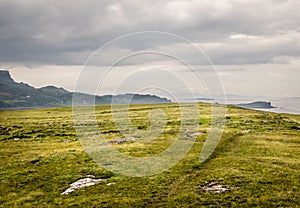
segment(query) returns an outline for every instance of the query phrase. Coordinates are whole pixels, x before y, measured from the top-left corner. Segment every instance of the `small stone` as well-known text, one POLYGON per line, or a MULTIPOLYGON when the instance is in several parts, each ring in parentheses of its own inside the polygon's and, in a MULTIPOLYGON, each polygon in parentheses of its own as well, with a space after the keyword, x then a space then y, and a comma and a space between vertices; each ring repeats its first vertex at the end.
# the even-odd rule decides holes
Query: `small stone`
POLYGON ((250 133, 252 131, 250 130, 244 130, 241 132, 246 133, 250 133))
POLYGON ((19 138, 14 138, 14 141, 19 141, 21 139, 19 138))
POLYGON ((243 120, 242 123, 253 123, 253 120, 243 120))
POLYGON ((195 133, 191 133, 184 136, 184 138, 187 138, 188 139, 196 137, 203 134, 202 132, 193 132, 195 133))
POLYGON ((109 141, 109 143, 117 144, 121 144, 126 142, 129 141, 134 141, 138 138, 134 137, 128 137, 126 138, 116 138, 109 141))
POLYGON ((191 136, 194 137, 204 134, 200 132, 194 132, 196 133, 192 133, 191 136))

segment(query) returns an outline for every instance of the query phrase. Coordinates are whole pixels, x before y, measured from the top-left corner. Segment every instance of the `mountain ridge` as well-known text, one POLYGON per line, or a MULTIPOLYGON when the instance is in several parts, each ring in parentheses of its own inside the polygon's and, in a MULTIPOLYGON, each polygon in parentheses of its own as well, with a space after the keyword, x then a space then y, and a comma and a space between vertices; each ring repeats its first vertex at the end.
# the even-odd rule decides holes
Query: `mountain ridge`
POLYGON ((60 87, 60 88, 52 85, 39 88, 36 88, 22 82, 18 83, 13 80, 9 72, 4 70, 0 70, 0 109, 19 108, 31 108, 48 107, 69 106, 73 104, 73 95, 76 95, 76 105, 108 104, 147 104, 170 103, 171 100, 154 95, 144 94, 133 94, 133 93, 114 95, 105 95, 101 96, 97 95, 93 95, 85 93, 75 92, 71 92, 65 89, 60 87))

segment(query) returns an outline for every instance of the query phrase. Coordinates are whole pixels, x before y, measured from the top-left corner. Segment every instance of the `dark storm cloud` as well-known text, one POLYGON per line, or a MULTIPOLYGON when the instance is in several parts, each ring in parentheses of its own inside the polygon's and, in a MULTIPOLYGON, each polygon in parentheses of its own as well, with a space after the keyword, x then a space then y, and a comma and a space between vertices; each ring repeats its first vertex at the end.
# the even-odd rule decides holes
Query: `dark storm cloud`
MULTIPOLYGON (((175 33, 189 39, 205 50, 215 64, 246 64, 267 63, 279 60, 283 57, 300 57, 299 49, 300 43, 299 14, 300 2, 296 0, 256 0, 182 1, 96 1, 89 0, 76 2, 69 0, 59 1, 25 0, 21 1, 0 0, 0 62, 17 62, 25 64, 46 64, 67 65, 82 64, 94 50, 106 42, 123 34, 144 30, 158 30, 175 33)), ((160 46, 172 48, 171 50, 181 50, 174 41, 166 42, 160 42, 160 40, 145 40, 141 39, 129 41, 119 47, 134 51, 148 49, 156 49, 160 46), (156 48, 152 48, 155 41, 156 48)), ((191 58, 191 64, 197 64, 196 56, 194 59, 192 54, 185 54, 191 58)))

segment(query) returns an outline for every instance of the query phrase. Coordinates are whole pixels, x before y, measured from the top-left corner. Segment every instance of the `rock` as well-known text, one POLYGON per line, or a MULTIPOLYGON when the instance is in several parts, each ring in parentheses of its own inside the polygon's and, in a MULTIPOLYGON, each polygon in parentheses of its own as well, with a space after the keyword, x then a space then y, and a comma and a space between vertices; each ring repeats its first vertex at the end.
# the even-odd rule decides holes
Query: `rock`
POLYGON ((253 123, 253 120, 243 120, 242 123, 253 123))
POLYGON ((31 163, 33 165, 39 162, 40 162, 40 158, 38 158, 33 160, 29 163, 31 163))
POLYGON ((19 141, 21 139, 19 138, 14 138, 14 141, 19 141))
POLYGON ((9 71, 3 70, 1 70, 0 73, 0 83, 3 84, 14 84, 14 81, 11 77, 9 71))
POLYGON ((105 185, 109 186, 117 183, 113 182, 110 182, 112 183, 108 183, 105 185))
POLYGON ((195 133, 191 133, 189 134, 184 136, 184 137, 190 139, 188 138, 193 138, 203 134, 202 132, 193 132, 195 133))
POLYGON ((209 191, 207 192, 217 193, 224 192, 230 190, 230 188, 224 185, 220 185, 218 181, 214 181, 210 182, 207 182, 202 185, 201 188, 204 191, 209 191))
POLYGON ((244 130, 241 132, 246 133, 250 133, 252 131, 250 130, 244 130))
POLYGON ((198 136, 204 134, 200 132, 194 132, 196 133, 192 133, 191 136, 193 137, 198 136))
POLYGON ((128 137, 126 138, 116 138, 109 141, 109 143, 116 144, 120 144, 130 141, 134 141, 139 138, 133 137, 128 137))
POLYGON ((70 183, 70 187, 60 194, 63 195, 67 195, 76 190, 79 189, 89 186, 92 186, 101 182, 105 180, 106 179, 99 179, 87 178, 83 178, 85 179, 81 179, 71 184, 70 183))

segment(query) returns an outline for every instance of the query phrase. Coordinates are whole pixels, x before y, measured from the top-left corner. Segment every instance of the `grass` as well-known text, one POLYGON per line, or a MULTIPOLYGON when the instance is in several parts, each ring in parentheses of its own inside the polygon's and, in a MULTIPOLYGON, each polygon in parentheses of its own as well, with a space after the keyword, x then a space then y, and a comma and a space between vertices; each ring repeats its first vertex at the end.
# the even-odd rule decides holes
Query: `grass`
MULTIPOLYGON (((181 161, 171 168, 159 174, 148 177, 134 177, 122 176, 106 170, 94 162, 86 153, 77 138, 73 123, 72 109, 68 107, 14 111, 0 111, 0 207, 160 207, 298 207, 300 203, 300 115, 278 114, 249 110, 228 106, 226 118, 226 126, 221 140, 216 150, 206 162, 199 163, 200 152, 210 127, 210 105, 199 103, 200 116, 199 121, 199 131, 203 133, 197 137, 193 146, 189 152, 181 161), (88 175, 93 175, 97 178, 107 178, 106 182, 78 190, 66 196, 60 194, 73 182, 88 175), (217 181, 232 188, 229 192, 218 193, 204 192, 200 186, 208 181, 217 181), (116 184, 107 186, 111 181, 116 184)), ((153 109, 160 108, 165 111, 165 115, 167 119, 165 129, 157 139, 142 144, 135 141, 112 146, 125 154, 138 157, 143 157, 156 154, 168 147, 179 132, 180 121, 178 104, 161 104, 159 105, 131 105, 129 114, 135 129, 146 130, 150 128, 149 112, 153 109)), ((100 130, 106 141, 123 135, 113 121, 109 105, 96 106, 96 115, 100 130)))

